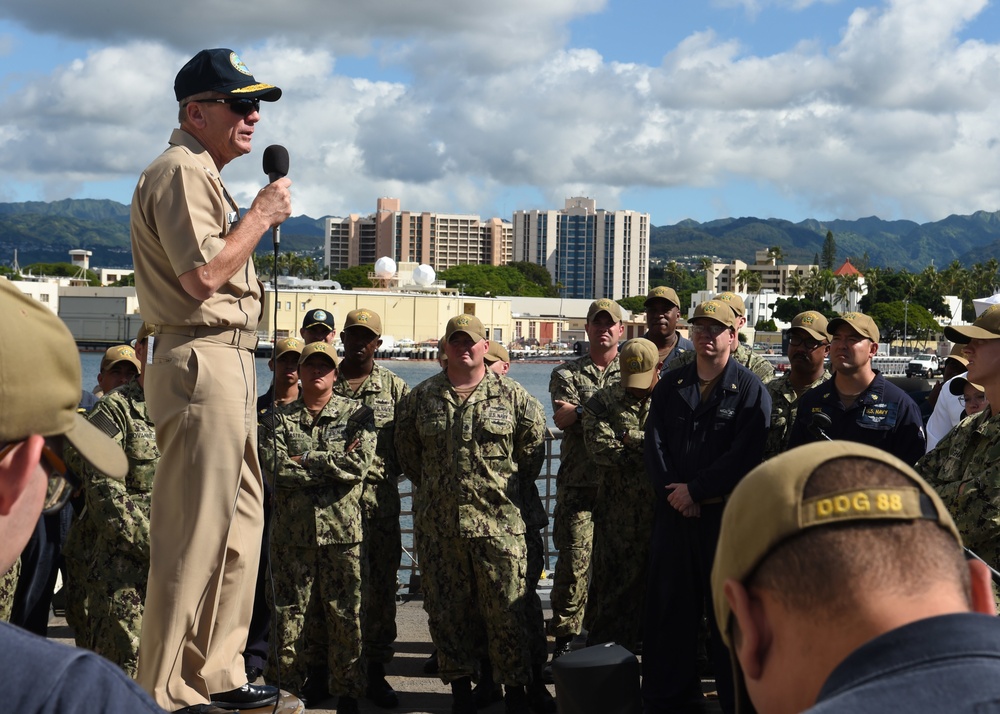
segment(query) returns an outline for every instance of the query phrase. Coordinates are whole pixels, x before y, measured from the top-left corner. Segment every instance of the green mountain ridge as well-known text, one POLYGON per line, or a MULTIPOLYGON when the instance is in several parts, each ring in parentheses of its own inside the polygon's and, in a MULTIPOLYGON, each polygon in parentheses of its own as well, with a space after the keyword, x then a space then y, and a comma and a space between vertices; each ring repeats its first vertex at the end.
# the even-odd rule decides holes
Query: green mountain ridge
MULTIPOLYGON (((756 251, 779 245, 786 263, 809 264, 820 253, 827 230, 835 235, 838 262, 850 257, 857 263, 866 255, 871 266, 902 268, 917 272, 932 263, 941 269, 956 260, 967 267, 1000 254, 1000 212, 979 211, 971 215, 952 215, 939 221, 920 224, 907 220, 885 221, 874 215, 853 220, 836 219, 825 221, 810 218, 796 223, 779 218, 735 217, 722 218, 702 223, 688 218, 670 226, 651 226, 650 259, 696 263, 699 256, 714 256, 724 261, 738 259, 752 264, 756 251)), ((66 199, 50 202, 0 203, 0 264, 10 265, 17 249, 19 264, 65 261, 69 250, 82 248, 93 251, 91 264, 100 267, 130 267, 129 206, 114 201, 97 199, 66 199)), ((292 217, 282 225, 282 250, 321 256, 325 217, 315 218, 303 215, 292 217)), ((257 252, 272 253, 271 241, 263 238, 257 252)))

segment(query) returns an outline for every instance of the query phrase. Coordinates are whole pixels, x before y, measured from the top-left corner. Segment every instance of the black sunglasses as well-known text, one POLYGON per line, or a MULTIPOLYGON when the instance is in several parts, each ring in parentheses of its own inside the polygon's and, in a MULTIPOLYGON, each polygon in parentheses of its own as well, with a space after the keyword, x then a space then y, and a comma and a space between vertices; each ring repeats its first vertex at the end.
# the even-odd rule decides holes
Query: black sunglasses
POLYGON ((260 109, 260 98, 214 98, 212 99, 191 100, 195 103, 218 103, 227 104, 232 112, 242 117, 244 117, 260 109))

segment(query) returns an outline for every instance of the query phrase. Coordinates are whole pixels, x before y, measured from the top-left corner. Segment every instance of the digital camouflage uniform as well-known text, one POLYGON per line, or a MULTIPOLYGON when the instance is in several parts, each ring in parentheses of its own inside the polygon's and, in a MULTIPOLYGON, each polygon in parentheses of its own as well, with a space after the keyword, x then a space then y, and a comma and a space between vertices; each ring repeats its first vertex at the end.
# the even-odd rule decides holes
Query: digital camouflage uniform
POLYGON ((487 370, 482 381, 464 402, 456 395, 445 371, 424 381, 404 400, 398 413, 396 435, 397 454, 404 472, 416 486, 413 501, 415 535, 431 636, 439 655, 439 675, 445 683, 476 675, 479 660, 489 658, 496 682, 508 685, 524 685, 530 681, 530 657, 525 636, 526 527, 519 508, 524 502, 524 483, 537 477, 544 459, 544 415, 538 402, 514 381, 487 370))
MULTIPOLYGON (((771 419, 764 454, 765 460, 785 451, 787 447, 789 437, 796 415, 799 396, 791 384, 789 374, 785 374, 767 383, 766 387, 772 401, 771 419)), ((821 377, 808 386, 802 393, 817 386, 832 376, 825 368, 821 377)))
POLYGON ((154 476, 159 457, 153 425, 148 415, 144 392, 136 379, 105 395, 88 415, 89 421, 119 444, 128 458, 129 470, 124 481, 110 478, 96 471, 74 453, 70 457, 71 465, 83 476, 86 501, 86 518, 73 526, 83 525, 93 539, 90 555, 87 594, 90 648, 118 665, 131 677, 135 678, 143 607, 149 563, 149 526, 150 500, 154 476))
POLYGON ((948 508, 961 534, 964 544, 994 568, 1000 567, 1000 415, 990 416, 990 409, 985 409, 979 413, 964 419, 941 440, 934 449, 920 459, 915 468, 937 491, 948 508))
MULTIPOLYGON (((274 583, 273 599, 278 659, 282 686, 299 694, 314 664, 328 662, 330 693, 360 698, 365 690, 365 667, 361 656, 362 584, 362 483, 375 458, 377 440, 370 410, 357 402, 334 395, 314 420, 301 398, 279 408, 275 419, 260 419, 259 449, 265 473, 273 473, 275 458, 278 464, 272 515, 271 561, 274 583), (308 634, 325 628, 327 652, 316 652, 308 634), (289 457, 303 455, 301 466, 289 457)), ((277 681, 276 662, 268 660, 267 681, 277 681)))
POLYGON ((9 570, 0 577, 0 621, 9 622, 13 606, 14 595, 20 570, 20 559, 17 559, 9 570))
MULTIPOLYGON (((560 465, 556 481, 557 486, 552 537, 558 555, 551 594, 552 619, 549 624, 549 633, 560 638, 578 635, 582 628, 587 600, 593 543, 593 510, 597 497, 599 479, 585 447, 582 421, 578 420, 564 431, 560 449, 560 465)), ((598 390, 621 381, 618 356, 603 371, 597 367, 588 354, 578 359, 556 367, 550 376, 549 391, 554 407, 557 400, 584 406, 598 390)))
POLYGON ((395 452, 394 433, 397 404, 410 391, 405 382, 392 372, 375 363, 372 372, 356 393, 352 393, 347 379, 339 379, 334 386, 334 393, 361 402, 373 410, 377 435, 376 456, 363 485, 363 527, 367 566, 365 620, 363 624, 365 657, 369 661, 385 664, 391 660, 397 632, 395 619, 396 609, 397 574, 401 555, 400 500, 398 484, 401 471, 395 452))
POLYGON ((82 510, 75 514, 73 521, 62 548, 65 576, 63 588, 65 600, 65 615, 68 625, 72 628, 76 645, 80 647, 92 648, 91 622, 87 600, 90 577, 90 566, 93 556, 93 546, 97 537, 97 530, 86 507, 84 497, 82 510))
POLYGON ((640 639, 641 617, 645 593, 647 564, 655 498, 650 480, 645 471, 644 454, 644 430, 649 408, 649 398, 637 399, 619 383, 600 390, 587 402, 583 417, 583 428, 587 448, 601 478, 600 492, 594 511, 594 537, 593 576, 588 618, 588 643, 593 644, 615 642, 634 652, 640 639))
MULTIPOLYGON (((740 343, 732 357, 737 363, 745 367, 758 377, 766 385, 775 378, 774 367, 765 359, 756 353, 746 344, 740 343)), ((696 355, 694 350, 680 354, 670 365, 671 371, 682 367, 695 361, 696 355)))

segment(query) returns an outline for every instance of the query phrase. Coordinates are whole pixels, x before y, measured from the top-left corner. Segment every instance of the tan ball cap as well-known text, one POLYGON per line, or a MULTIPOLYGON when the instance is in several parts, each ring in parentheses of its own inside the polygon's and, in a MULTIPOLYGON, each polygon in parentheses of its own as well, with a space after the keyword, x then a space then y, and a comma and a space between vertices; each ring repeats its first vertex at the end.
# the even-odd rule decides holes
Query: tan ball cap
POLYGON ((298 362, 300 366, 304 364, 308 358, 316 354, 320 354, 331 362, 335 368, 339 366, 339 359, 336 353, 334 346, 326 342, 315 342, 309 344, 303 349, 298 362))
POLYGON ((829 321, 828 326, 828 333, 832 336, 841 325, 847 325, 858 334, 871 340, 875 343, 879 343, 880 335, 879 329, 871 317, 859 312, 846 312, 829 321))
POLYGON ((619 359, 622 385, 626 388, 648 389, 654 377, 659 359, 658 349, 654 343, 644 338, 635 338, 626 342, 622 347, 619 359))
POLYGON ((980 315, 971 326, 951 327, 946 327, 944 331, 947 339, 960 344, 967 344, 973 339, 991 340, 1000 338, 1000 303, 991 306, 980 315))
POLYGON ((382 325, 380 317, 376 312, 365 308, 361 308, 349 312, 345 320, 343 330, 345 331, 353 327, 365 327, 377 336, 382 336, 382 325))
POLYGON ((791 323, 791 329, 799 329, 804 331, 817 340, 824 342, 829 339, 827 330, 828 324, 827 318, 817 311, 805 311, 795 316, 791 323))
POLYGON ((275 345, 273 358, 276 360, 287 353, 301 354, 305 345, 301 339, 291 337, 278 340, 275 345))
POLYGON ((617 324, 622 321, 622 314, 620 305, 612 299, 602 298, 592 302, 588 310, 586 322, 590 323, 600 312, 607 312, 617 324))
POLYGON ((680 301, 676 292, 673 288, 666 286, 658 286, 650 290, 645 299, 644 305, 647 306, 651 300, 658 299, 664 299, 678 307, 680 306, 680 301))
POLYGON ((141 364, 136 356, 133 348, 129 345, 118 345, 107 349, 102 360, 100 369, 102 373, 108 370, 116 364, 120 362, 127 362, 133 365, 137 370, 141 370, 141 364))
POLYGON ((732 292, 724 292, 715 296, 713 299, 719 301, 729 304, 738 317, 744 317, 746 313, 745 301, 738 295, 732 292))
POLYGON ((444 338, 444 342, 449 342, 452 336, 456 333, 461 332, 467 334, 476 342, 485 340, 485 329, 482 322, 475 315, 463 314, 450 319, 446 326, 446 332, 444 338))
POLYGON ((510 363, 510 358, 508 350, 498 341, 491 341, 487 352, 484 358, 487 364, 491 364, 498 361, 506 363, 510 363))
POLYGON ((66 325, 47 308, 23 294, 6 279, 0 279, 0 325, 8 338, 0 342, 0 442, 17 442, 36 434, 44 437, 63 436, 87 462, 99 471, 113 478, 124 479, 128 470, 128 462, 122 449, 113 441, 83 418, 77 411, 82 392, 81 368, 76 344, 66 325), (44 349, 30 349, 20 340, 11 338, 16 335, 31 336, 31 344, 44 345, 44 349), (39 380, 29 378, 34 374, 43 374, 46 378, 39 380))
POLYGON ((716 300, 709 300, 698 305, 691 320, 692 324, 696 319, 703 318, 712 320, 734 329, 736 325, 736 314, 729 303, 716 300))

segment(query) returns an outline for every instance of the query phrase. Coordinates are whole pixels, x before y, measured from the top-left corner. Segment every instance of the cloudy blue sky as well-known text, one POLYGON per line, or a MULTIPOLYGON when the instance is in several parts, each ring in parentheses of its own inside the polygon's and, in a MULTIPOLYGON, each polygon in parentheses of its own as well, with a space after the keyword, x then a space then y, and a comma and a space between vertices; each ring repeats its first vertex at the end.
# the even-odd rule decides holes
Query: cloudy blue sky
POLYGON ((711 0, 287 0, 280 2, 205 0, 3 0, 0 14, 0 202, 91 197, 128 202, 138 173, 163 147, 177 120, 171 85, 178 68, 201 47, 234 47, 258 79, 283 87, 283 99, 263 109, 252 156, 232 162, 223 173, 231 190, 245 205, 264 181, 259 158, 266 144, 282 143, 290 150, 294 213, 315 216, 372 212, 378 195, 400 197, 404 209, 509 216, 517 209, 560 208, 568 195, 592 195, 601 207, 648 211, 655 225, 738 216, 853 219, 869 215, 927 221, 958 213, 1000 209, 1000 11, 995 0, 711 0))

